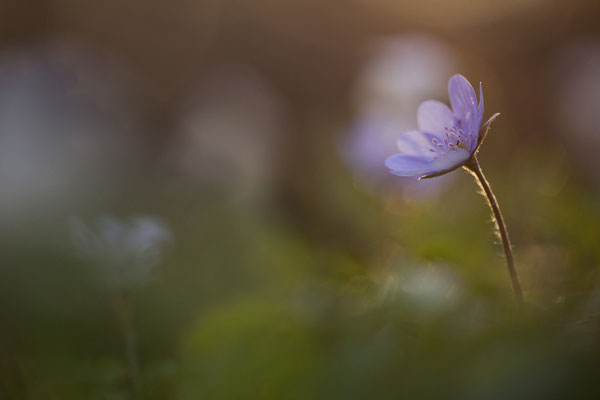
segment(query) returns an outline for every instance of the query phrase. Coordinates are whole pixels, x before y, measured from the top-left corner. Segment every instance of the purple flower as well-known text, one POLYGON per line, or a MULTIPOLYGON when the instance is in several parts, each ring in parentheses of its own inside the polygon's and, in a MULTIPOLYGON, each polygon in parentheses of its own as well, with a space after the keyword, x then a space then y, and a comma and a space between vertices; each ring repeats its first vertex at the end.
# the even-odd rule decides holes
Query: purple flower
POLYGON ((400 153, 389 157, 385 163, 392 173, 399 176, 417 176, 421 178, 429 178, 441 175, 463 166, 473 157, 482 141, 492 120, 500 114, 496 114, 481 127, 484 109, 481 82, 479 86, 479 104, 473 88, 464 76, 456 74, 449 80, 448 89, 452 111, 447 105, 431 99, 420 104, 417 114, 417 121, 419 130, 410 131, 402 135, 397 142, 400 153))

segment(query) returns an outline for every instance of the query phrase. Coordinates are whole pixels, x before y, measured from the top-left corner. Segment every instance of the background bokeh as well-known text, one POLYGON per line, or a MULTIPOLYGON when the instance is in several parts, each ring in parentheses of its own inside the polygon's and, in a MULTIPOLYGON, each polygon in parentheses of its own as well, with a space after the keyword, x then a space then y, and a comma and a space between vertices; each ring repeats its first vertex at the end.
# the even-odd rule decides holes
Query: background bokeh
POLYGON ((508 399, 598 398, 600 394, 600 43, 600 2, 593 0, 422 0, 418 1, 118 0, 1 0, 0 5, 0 399, 508 399), (528 305, 521 311, 516 306, 488 210, 471 177, 461 171, 425 182, 391 176, 382 165, 401 133, 416 126, 416 109, 421 101, 432 98, 447 101, 447 78, 458 72, 484 87, 486 117, 501 112, 478 157, 505 214, 528 305), (128 283, 112 284, 122 267, 128 283))

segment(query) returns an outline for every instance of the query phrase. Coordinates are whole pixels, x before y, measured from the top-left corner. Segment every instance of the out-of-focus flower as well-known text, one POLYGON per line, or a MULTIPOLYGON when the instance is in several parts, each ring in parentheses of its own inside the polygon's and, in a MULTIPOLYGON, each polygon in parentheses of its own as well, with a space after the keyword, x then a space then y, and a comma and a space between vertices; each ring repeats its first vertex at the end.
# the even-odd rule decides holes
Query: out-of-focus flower
POLYGON ((455 62, 451 51, 446 45, 435 38, 423 35, 411 34, 383 39, 373 44, 369 52, 370 57, 367 61, 355 92, 356 101, 361 110, 370 110, 374 108, 387 111, 392 115, 400 114, 408 118, 412 112, 411 108, 417 105, 425 99, 440 94, 446 84, 446 78, 455 68, 455 62))
MULTIPOLYGON (((376 171, 385 172, 385 168, 381 165, 381 160, 386 158, 391 155, 389 150, 398 139, 398 132, 404 132, 410 128, 408 121, 402 118, 395 117, 391 117, 381 110, 375 109, 365 112, 361 119, 355 122, 351 134, 346 140, 345 144, 348 150, 346 154, 351 161, 354 168, 366 174, 376 175, 376 171)), ((383 177, 388 177, 386 173, 383 177)))
POLYGON ((110 189, 139 158, 140 141, 137 135, 136 122, 122 84, 118 62, 111 62, 111 58, 82 47, 57 44, 48 47, 4 53, 0 59, 0 193, 0 221, 37 222, 45 217, 65 213, 77 203, 88 200, 99 192, 109 195, 110 189))
POLYGON ((417 121, 419 130, 407 132, 399 138, 397 143, 400 153, 389 157, 385 163, 392 173, 399 176, 409 176, 430 177, 442 175, 464 165, 475 153, 481 143, 483 136, 480 131, 484 109, 481 83, 479 87, 479 104, 474 90, 470 83, 462 75, 456 74, 449 80, 448 89, 452 110, 447 106, 439 101, 429 100, 422 103, 417 111, 417 121))
POLYGON ((558 52, 552 73, 549 77, 556 92, 552 97, 555 106, 552 113, 549 117, 555 118, 559 128, 559 133, 563 134, 565 147, 576 155, 572 160, 580 166, 581 170, 594 175, 596 179, 600 179, 600 160, 596 155, 600 146, 600 113, 599 109, 600 99, 600 40, 593 38, 584 39, 580 38, 569 43, 558 52))
POLYGON ((462 283, 458 276, 450 269, 441 265, 418 264, 414 266, 400 271, 396 270, 391 271, 381 279, 379 294, 384 301, 399 301, 403 303, 408 303, 422 311, 431 313, 451 308, 462 295, 462 283))
MULTIPOLYGON (((355 181, 366 189, 381 192, 391 190, 389 173, 381 161, 393 154, 394 145, 401 133, 410 129, 414 111, 423 100, 441 95, 445 87, 447 76, 457 67, 451 49, 434 37, 416 34, 405 35, 383 38, 373 43, 368 50, 369 57, 357 82, 354 95, 358 114, 346 135, 342 137, 341 152, 353 174, 355 181)), ((399 183, 397 178, 393 186, 394 190, 403 190, 405 195, 416 196, 436 194, 444 184, 445 179, 418 182, 407 177, 399 183)))
POLYGON ((132 218, 128 221, 123 221, 111 216, 104 216, 99 218, 94 226, 90 226, 78 218, 71 218, 71 228, 78 255, 94 266, 97 277, 110 288, 116 290, 123 290, 133 288, 146 280, 154 268, 160 263, 164 245, 171 240, 172 234, 166 226, 155 218, 145 216, 132 218))
POLYGON ((271 183, 277 170, 276 165, 280 160, 281 132, 285 117, 284 106, 277 94, 263 77, 251 69, 239 66, 221 68, 218 72, 210 73, 200 81, 187 103, 182 108, 180 123, 181 135, 176 142, 172 152, 172 161, 185 177, 207 187, 221 192, 234 201, 243 203, 260 204, 263 196, 268 196, 271 183))

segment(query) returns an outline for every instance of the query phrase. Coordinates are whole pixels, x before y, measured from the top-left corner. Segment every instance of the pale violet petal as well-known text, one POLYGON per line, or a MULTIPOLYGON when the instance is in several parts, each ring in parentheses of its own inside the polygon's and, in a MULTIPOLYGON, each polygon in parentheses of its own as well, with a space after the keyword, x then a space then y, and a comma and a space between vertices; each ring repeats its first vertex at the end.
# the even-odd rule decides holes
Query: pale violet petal
POLYGON ((481 81, 479 87, 479 104, 477 110, 477 119, 473 121, 473 125, 472 130, 473 134, 473 138, 470 144, 471 151, 475 150, 479 142, 479 135, 481 132, 481 125, 483 121, 484 109, 484 101, 481 81))
POLYGON ((431 159, 434 154, 430 149, 435 147, 431 140, 435 137, 434 136, 420 131, 415 130, 404 133, 397 141, 397 146, 401 154, 421 157, 427 159, 431 159))
POLYGON ((446 132, 446 128, 452 128, 455 124, 455 118, 452 112, 446 104, 433 100, 429 100, 420 104, 417 113, 417 122, 419 130, 433 134, 439 138, 443 138, 446 132))
POLYGON ((448 89, 450 101, 454 114, 457 119, 464 119, 470 112, 470 116, 474 116, 478 113, 477 106, 477 100, 475 92, 473 88, 466 78, 459 74, 455 74, 449 81, 448 89))
POLYGON ((451 151, 446 154, 440 156, 434 160, 430 164, 430 170, 436 173, 452 169, 462 164, 466 161, 471 157, 471 152, 461 148, 457 149, 458 150, 451 151))
POLYGON ((479 88, 479 105, 478 109, 480 121, 481 120, 483 119, 484 109, 484 102, 482 88, 482 84, 480 81, 479 88))
POLYGON ((479 128, 481 124, 480 111, 474 89, 465 77, 459 74, 455 74, 449 81, 448 89, 450 100, 456 120, 456 126, 462 130, 473 139, 469 139, 469 147, 472 151, 476 145, 479 132, 479 128))
POLYGON ((430 170, 430 160, 415 156, 403 154, 397 154, 387 158, 385 162, 386 167, 390 169, 393 174, 400 176, 417 176, 425 174, 430 170))

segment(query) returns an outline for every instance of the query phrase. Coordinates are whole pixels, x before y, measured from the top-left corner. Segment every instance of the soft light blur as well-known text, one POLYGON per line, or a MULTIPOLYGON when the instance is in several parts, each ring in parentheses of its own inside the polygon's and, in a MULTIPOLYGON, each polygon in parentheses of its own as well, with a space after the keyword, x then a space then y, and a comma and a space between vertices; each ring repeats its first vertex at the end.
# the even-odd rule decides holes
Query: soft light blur
POLYGON ((538 399, 597 398, 600 348, 600 163, 600 8, 595 0, 443 1, 231 1, 50 0, 0 2, 0 399, 439 399, 538 399), (471 177, 460 169, 445 177, 422 181, 390 175, 383 164, 402 132, 416 128, 416 109, 427 98, 447 102, 447 80, 460 72, 475 85, 482 81, 487 116, 500 112, 478 156, 506 217, 528 305, 520 311, 515 304, 501 251, 486 204, 471 177))

